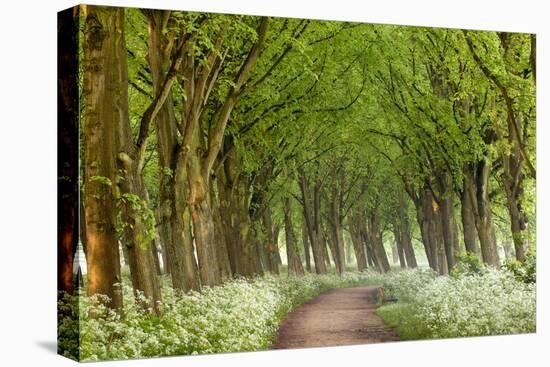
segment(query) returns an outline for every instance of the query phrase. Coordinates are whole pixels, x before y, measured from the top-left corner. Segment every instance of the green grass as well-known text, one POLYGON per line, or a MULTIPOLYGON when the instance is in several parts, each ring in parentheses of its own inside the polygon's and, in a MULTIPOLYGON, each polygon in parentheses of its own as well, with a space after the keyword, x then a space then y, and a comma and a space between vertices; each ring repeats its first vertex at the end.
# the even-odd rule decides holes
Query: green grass
POLYGON ((410 304, 404 303, 397 303, 393 304, 384 305, 378 308, 376 312, 388 325, 395 328, 401 340, 412 340, 427 339, 431 338, 430 332, 421 321, 415 317, 415 307, 410 304))

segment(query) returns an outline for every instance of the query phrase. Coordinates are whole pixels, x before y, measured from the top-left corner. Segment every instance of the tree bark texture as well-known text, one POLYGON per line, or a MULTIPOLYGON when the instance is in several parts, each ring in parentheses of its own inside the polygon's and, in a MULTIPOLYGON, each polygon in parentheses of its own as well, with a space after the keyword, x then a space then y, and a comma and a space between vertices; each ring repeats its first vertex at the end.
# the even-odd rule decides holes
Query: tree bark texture
POLYGON ((86 117, 84 133, 85 141, 85 171, 84 208, 86 231, 88 277, 88 295, 102 294, 109 297, 108 306, 115 309, 122 309, 122 300, 119 252, 116 227, 115 187, 116 157, 116 132, 121 119, 127 112, 125 100, 126 93, 121 68, 125 66, 125 47, 121 29, 123 21, 123 8, 112 8, 96 6, 83 6, 85 22, 83 94, 86 107, 86 117))

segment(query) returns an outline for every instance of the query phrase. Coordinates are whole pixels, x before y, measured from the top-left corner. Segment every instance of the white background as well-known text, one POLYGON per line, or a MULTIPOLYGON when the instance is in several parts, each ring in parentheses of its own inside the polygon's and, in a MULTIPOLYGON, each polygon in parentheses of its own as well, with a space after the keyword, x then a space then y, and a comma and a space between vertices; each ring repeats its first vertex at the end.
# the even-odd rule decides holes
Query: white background
MULTIPOLYGON (((9 0, 3 2, 0 14, 0 97, 0 348, 0 366, 66 366, 75 363, 55 355, 56 320, 56 12, 76 3, 61 0, 49 1, 9 0)), ((548 12, 543 1, 469 1, 464 0, 448 1, 378 0, 374 1, 238 0, 122 1, 92 2, 90 3, 268 15, 370 22, 531 32, 537 32, 538 96, 537 112, 538 178, 538 331, 536 335, 509 336, 382 344, 375 345, 169 358, 104 363, 110 366, 216 366, 220 365, 257 366, 323 365, 332 366, 352 365, 475 366, 539 366, 548 363, 548 306, 544 267, 548 268, 549 210, 548 164, 543 157, 549 157, 548 108, 548 70, 550 63, 548 52, 548 12)))

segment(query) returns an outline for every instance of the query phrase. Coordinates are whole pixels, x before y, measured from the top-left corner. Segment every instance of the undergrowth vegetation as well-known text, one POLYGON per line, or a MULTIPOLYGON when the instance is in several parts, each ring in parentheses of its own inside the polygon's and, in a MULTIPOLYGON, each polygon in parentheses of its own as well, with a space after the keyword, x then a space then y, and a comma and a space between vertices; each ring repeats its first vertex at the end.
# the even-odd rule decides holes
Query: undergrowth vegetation
POLYGON ((490 270, 477 264, 467 264, 466 259, 451 276, 441 277, 431 270, 424 269, 395 271, 384 274, 371 271, 359 272, 346 272, 342 277, 335 274, 321 275, 309 274, 303 277, 269 276, 248 280, 243 278, 230 281, 222 286, 204 289, 201 293, 193 292, 179 297, 175 295, 167 279, 163 279, 163 298, 160 317, 143 311, 135 301, 127 278, 122 285, 125 301, 123 313, 119 314, 104 306, 100 297, 64 297, 59 306, 59 349, 66 357, 86 361, 258 350, 270 348, 281 321, 298 305, 329 289, 362 285, 383 284, 385 299, 398 302, 380 305, 377 312, 391 326, 396 327, 402 340, 535 332, 535 284, 521 281, 514 272, 490 270))
POLYGON ((536 331, 536 284, 521 281, 511 271, 499 271, 486 268, 480 268, 475 265, 462 264, 448 277, 437 277, 433 271, 403 271, 386 277, 383 282, 387 295, 398 299, 397 303, 383 305, 376 311, 388 324, 397 328, 400 338, 405 340, 473 336, 527 333, 536 331))
POLYGON ((59 349, 65 356, 85 361, 150 357, 154 356, 179 355, 260 350, 269 348, 280 323, 294 307, 331 288, 370 284, 378 280, 366 273, 353 272, 342 275, 307 275, 303 277, 267 276, 251 280, 237 279, 227 282, 222 286, 204 289, 201 293, 193 292, 178 298, 167 283, 163 287, 162 316, 151 315, 142 311, 133 300, 131 287, 124 282, 123 287, 125 303, 122 316, 104 306, 99 297, 65 297, 58 308, 66 315, 59 320, 59 349), (93 315, 101 315, 90 319, 90 310, 93 315))

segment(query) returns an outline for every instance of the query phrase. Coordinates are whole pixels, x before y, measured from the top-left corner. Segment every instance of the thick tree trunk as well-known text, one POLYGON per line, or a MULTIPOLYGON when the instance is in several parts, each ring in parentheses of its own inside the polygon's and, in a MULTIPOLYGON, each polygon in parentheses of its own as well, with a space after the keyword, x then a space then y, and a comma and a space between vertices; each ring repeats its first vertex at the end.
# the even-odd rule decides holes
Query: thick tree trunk
MULTIPOLYGON (((118 169, 124 177, 117 182, 120 195, 120 216, 123 235, 124 245, 128 251, 128 258, 132 282, 136 296, 141 293, 145 302, 138 301, 144 308, 158 313, 160 311, 158 303, 161 299, 159 280, 155 270, 155 266, 150 247, 154 236, 154 228, 150 228, 154 223, 154 216, 149 209, 140 164, 140 158, 132 136, 128 111, 128 87, 127 62, 126 58, 127 52, 124 39, 123 20, 123 12, 121 18, 116 22, 117 34, 120 39, 116 51, 118 62, 109 64, 110 71, 115 73, 120 90, 119 94, 109 102, 118 101, 118 114, 116 130, 117 134, 116 146, 117 146, 118 169)), ((135 299, 142 300, 141 296, 135 299)))
POLYGON ((73 276, 73 264, 79 238, 79 228, 81 219, 79 213, 81 205, 79 198, 79 132, 78 47, 80 33, 78 19, 81 8, 77 6, 58 13, 57 23, 58 31, 58 50, 57 59, 58 81, 57 99, 58 121, 58 156, 57 160, 58 194, 57 218, 58 222, 57 235, 58 241, 57 266, 58 291, 73 294, 74 285, 73 276))
POLYGON ((122 309, 122 300, 119 253, 116 229, 114 182, 116 167, 116 133, 121 117, 127 115, 127 99, 121 69, 125 67, 125 48, 122 27, 124 14, 122 8, 116 8, 93 6, 83 6, 85 22, 83 94, 87 112, 84 132, 85 158, 85 183, 84 197, 88 274, 88 295, 102 294, 109 297, 108 306, 115 309, 122 309), (121 104, 112 104, 113 100, 120 100, 121 104))
POLYGON ((284 216, 285 228, 285 237, 287 257, 288 267, 288 275, 304 275, 304 270, 300 258, 298 254, 296 241, 292 219, 292 210, 291 199, 287 197, 288 198, 283 199, 284 216))
MULTIPOLYGON (((164 103, 156 116, 157 147, 161 171, 159 195, 159 231, 166 254, 166 260, 165 265, 171 276, 173 288, 178 292, 185 292, 191 289, 200 290, 198 277, 195 271, 196 265, 193 254, 192 243, 186 230, 190 223, 184 223, 183 218, 187 209, 185 197, 187 187, 185 165, 178 163, 178 158, 182 152, 177 140, 177 127, 171 91, 169 92, 164 103)), ((163 33, 166 28, 167 18, 170 12, 150 10, 148 14, 149 33, 148 54, 149 65, 151 69, 154 95, 158 94, 162 87, 170 66, 170 42, 163 33)))
MULTIPOLYGON (((191 215, 198 262, 199 273, 202 286, 213 286, 221 284, 221 275, 219 270, 216 246, 216 240, 213 216, 212 210, 208 196, 208 185, 209 177, 204 177, 201 172, 200 159, 201 161, 200 152, 196 145, 194 151, 191 151, 187 160, 187 167, 189 187, 189 197, 188 201, 191 215)), ((194 141, 198 140, 197 136, 194 141)))
POLYGON ((440 271, 439 260, 439 247, 437 231, 438 229, 436 222, 437 217, 435 211, 437 205, 431 193, 428 189, 423 189, 420 193, 419 201, 415 203, 417 210, 417 221, 418 221, 425 250, 429 265, 434 271, 440 271))
POLYGON ((485 263, 497 268, 500 266, 500 262, 497 251, 495 232, 489 198, 488 187, 490 171, 490 167, 485 161, 481 161, 472 169, 468 169, 465 176, 466 178, 465 184, 470 193, 470 197, 474 214, 475 223, 479 239, 482 258, 485 263))
POLYGON ((149 211, 142 179, 140 174, 135 171, 135 165, 125 156, 119 168, 126 170, 125 178, 119 181, 118 185, 121 196, 121 218, 123 230, 123 244, 127 251, 132 283, 136 294, 141 293, 147 301, 141 305, 146 309, 150 308, 155 312, 159 313, 158 303, 161 299, 160 290, 160 285, 151 249, 153 245, 154 228, 148 228, 148 216, 153 214, 149 211))

